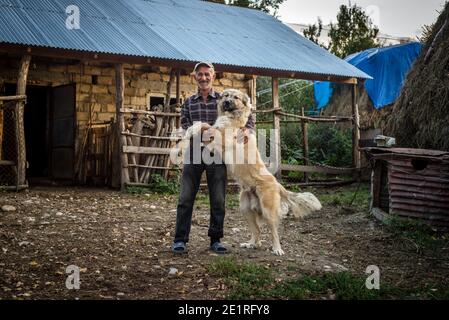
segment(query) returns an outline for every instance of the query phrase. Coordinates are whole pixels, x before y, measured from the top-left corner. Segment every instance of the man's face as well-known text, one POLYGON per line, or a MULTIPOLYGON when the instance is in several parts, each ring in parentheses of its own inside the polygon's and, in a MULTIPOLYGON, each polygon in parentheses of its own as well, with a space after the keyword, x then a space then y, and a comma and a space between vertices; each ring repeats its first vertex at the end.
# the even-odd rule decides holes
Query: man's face
POLYGON ((215 74, 213 70, 214 69, 209 68, 206 66, 200 66, 197 71, 196 70, 195 76, 198 86, 200 90, 208 90, 212 89, 213 83, 215 79, 215 74))

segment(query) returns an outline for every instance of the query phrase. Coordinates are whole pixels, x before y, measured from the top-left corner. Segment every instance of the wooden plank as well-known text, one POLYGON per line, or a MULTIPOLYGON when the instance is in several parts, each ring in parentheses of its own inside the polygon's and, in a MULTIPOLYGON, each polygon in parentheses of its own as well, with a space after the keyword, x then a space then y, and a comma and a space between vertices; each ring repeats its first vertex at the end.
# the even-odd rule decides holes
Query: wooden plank
POLYGON ((0 160, 0 165, 3 166, 14 166, 16 165, 14 161, 2 160, 0 160))
POLYGON ((352 112, 354 120, 353 127, 353 166, 358 169, 362 168, 361 167, 361 156, 359 148, 360 132, 360 122, 358 105, 357 98, 357 86, 355 83, 352 87, 352 112))
MULTIPOLYGON (((168 148, 148 147, 127 146, 123 146, 122 151, 123 149, 123 153, 128 154, 137 154, 156 155, 170 155, 172 149, 168 148)), ((150 167, 152 166, 145 165, 145 167, 150 167)), ((128 165, 124 166, 128 168, 128 165)))
POLYGON ((371 180, 371 208, 380 207, 380 201, 381 183, 382 165, 382 161, 376 161, 374 166, 372 179, 371 180))
POLYGON ((294 171, 301 172, 316 173, 337 174, 335 175, 344 174, 350 174, 355 173, 353 172, 357 170, 354 168, 330 168, 326 167, 314 166, 294 165, 282 164, 280 167, 282 171, 294 171))
POLYGON ((180 114, 178 113, 162 112, 148 111, 142 110, 138 110, 127 108, 121 108, 120 111, 122 113, 128 113, 141 114, 157 116, 163 116, 180 117, 180 114))
POLYGON ((17 95, 13 96, 0 96, 0 101, 9 101, 22 100, 26 100, 27 96, 25 95, 17 95))
POLYGON ((179 68, 176 72, 176 104, 179 105, 181 104, 180 85, 181 70, 179 68))
MULTIPOLYGON (((273 116, 274 138, 274 149, 275 161, 277 170, 274 175, 279 179, 281 176, 281 172, 280 168, 281 162, 281 156, 280 133, 280 117, 278 112, 274 112, 273 116)), ((272 101, 273 109, 276 111, 280 109, 279 98, 279 78, 272 78, 272 101)))
POLYGON ((143 138, 159 140, 165 140, 174 141, 174 142, 182 140, 182 138, 174 137, 166 137, 150 136, 137 134, 129 132, 122 132, 121 134, 126 136, 130 136, 143 138))
POLYGON ((353 121, 353 117, 307 117, 303 115, 301 116, 284 112, 280 111, 277 111, 278 114, 281 115, 301 120, 301 121, 320 122, 346 122, 353 121))
MULTIPOLYGON (((19 101, 18 104, 16 119, 16 139, 18 155, 17 164, 17 186, 22 185, 27 185, 26 180, 26 150, 25 143, 24 120, 24 115, 25 101, 19 101)), ((18 76, 16 94, 18 96, 22 96, 26 95, 26 91, 27 81, 31 59, 31 55, 25 54, 22 58, 20 63, 20 67, 18 76)))
POLYGON ((163 167, 153 166, 135 165, 129 165, 126 167, 131 168, 142 168, 147 169, 164 170, 179 170, 178 168, 172 167, 163 167))
MULTIPOLYGON (((122 64, 115 64, 116 90, 116 113, 118 125, 117 126, 119 141, 119 151, 126 146, 127 142, 126 136, 120 135, 120 132, 126 131, 125 130, 124 114, 120 112, 123 108, 124 102, 124 88, 125 84, 124 77, 124 70, 122 64)), ((123 191, 126 183, 130 182, 128 169, 126 169, 128 162, 127 156, 124 152, 120 152, 120 157, 121 165, 120 163, 121 175, 121 190, 123 191)))

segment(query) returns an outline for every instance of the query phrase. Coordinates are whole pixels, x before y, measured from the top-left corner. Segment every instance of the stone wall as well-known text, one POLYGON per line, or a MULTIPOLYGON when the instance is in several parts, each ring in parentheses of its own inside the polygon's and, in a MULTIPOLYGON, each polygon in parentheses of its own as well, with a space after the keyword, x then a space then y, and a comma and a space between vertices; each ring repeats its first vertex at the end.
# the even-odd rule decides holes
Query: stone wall
MULTIPOLYGON (((52 87, 76 83, 76 103, 77 137, 75 145, 76 155, 84 134, 88 121, 91 113, 93 122, 108 121, 115 116, 115 68, 111 65, 92 62, 71 64, 49 59, 44 60, 32 57, 28 79, 28 85, 38 85, 52 87)), ((165 96, 167 88, 167 84, 170 78, 170 68, 141 65, 125 64, 125 96, 124 103, 125 107, 143 110, 147 110, 150 95, 165 96)), ((227 88, 237 88, 249 94, 249 84, 244 75, 238 74, 222 73, 220 79, 215 80, 214 86, 216 90, 220 92, 227 88)), ((0 95, 4 94, 1 90, 3 83, 16 83, 20 59, 3 56, 0 60, 0 95)), ((183 100, 196 92, 197 88, 194 78, 189 75, 182 75, 180 82, 180 90, 183 100)), ((172 96, 174 97, 176 92, 175 83, 172 87, 172 96)))

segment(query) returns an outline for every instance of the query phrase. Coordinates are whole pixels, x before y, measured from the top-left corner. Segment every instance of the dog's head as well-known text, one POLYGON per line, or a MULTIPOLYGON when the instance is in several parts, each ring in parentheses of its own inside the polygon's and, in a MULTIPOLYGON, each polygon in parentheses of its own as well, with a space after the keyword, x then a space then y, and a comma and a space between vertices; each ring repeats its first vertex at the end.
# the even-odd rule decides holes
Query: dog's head
POLYGON ((233 118, 239 118, 243 116, 248 117, 251 112, 252 107, 251 106, 250 99, 247 94, 241 92, 241 91, 233 89, 227 89, 223 91, 223 92, 221 97, 218 102, 218 112, 220 116, 225 115, 229 116, 233 118))

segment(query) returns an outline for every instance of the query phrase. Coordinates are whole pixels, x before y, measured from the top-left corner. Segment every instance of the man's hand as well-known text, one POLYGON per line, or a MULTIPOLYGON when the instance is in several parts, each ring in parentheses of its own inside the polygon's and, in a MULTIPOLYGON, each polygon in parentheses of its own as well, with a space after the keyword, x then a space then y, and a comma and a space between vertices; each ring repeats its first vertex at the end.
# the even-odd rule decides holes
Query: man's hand
POLYGON ((237 133, 237 141, 238 143, 242 143, 247 144, 249 139, 250 132, 249 131, 246 127, 242 127, 244 128, 240 128, 237 133))
POLYGON ((202 123, 201 129, 202 135, 202 141, 205 142, 209 142, 213 140, 215 132, 215 128, 214 128, 210 125, 207 123, 202 123))

